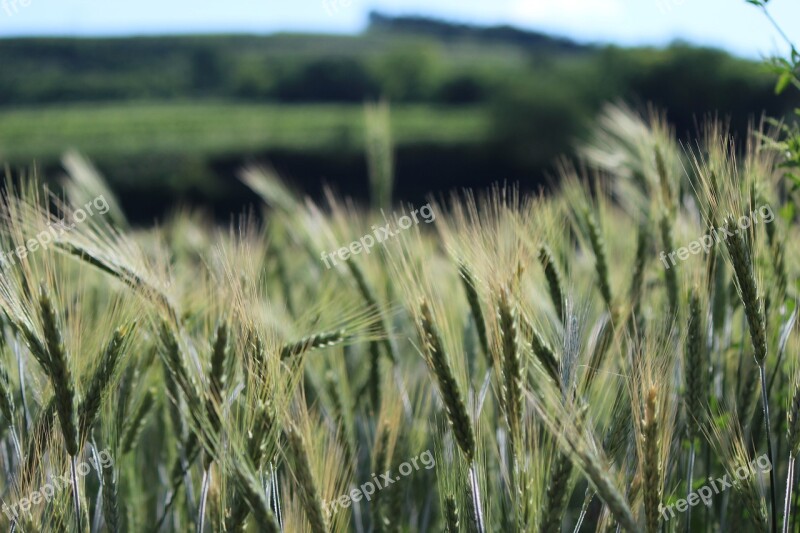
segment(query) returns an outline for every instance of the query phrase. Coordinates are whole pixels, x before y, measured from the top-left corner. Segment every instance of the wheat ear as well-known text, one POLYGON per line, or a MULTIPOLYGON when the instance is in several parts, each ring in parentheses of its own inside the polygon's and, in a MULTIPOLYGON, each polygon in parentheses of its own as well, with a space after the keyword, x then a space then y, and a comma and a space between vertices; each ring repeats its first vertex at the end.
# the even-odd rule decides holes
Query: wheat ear
POLYGON ((633 273, 629 293, 629 297, 632 303, 631 306, 634 311, 633 316, 638 315, 638 311, 641 300, 647 264, 648 256, 650 235, 648 226, 646 222, 642 222, 639 227, 633 273))
MULTIPOLYGON (((223 399, 224 387, 226 379, 225 370, 228 353, 228 329, 227 325, 224 321, 220 321, 217 326, 212 344, 209 373, 209 397, 206 398, 206 410, 214 435, 219 432, 221 425, 218 409, 222 405, 223 399)), ((206 455, 204 465, 207 470, 211 458, 206 455)))
POLYGON ((244 471, 242 465, 237 463, 234 467, 234 479, 242 497, 247 503, 254 515, 260 531, 264 533, 280 533, 281 529, 276 520, 274 515, 270 509, 269 504, 265 497, 262 489, 259 483, 244 471))
POLYGON ((108 530, 112 533, 116 533, 124 531, 119 508, 118 492, 114 464, 103 467, 101 464, 102 475, 102 503, 103 515, 108 530))
POLYGON ((699 433, 699 427, 696 417, 701 411, 706 380, 705 361, 705 330, 703 317, 704 312, 701 306, 700 299, 696 289, 691 291, 689 302, 689 316, 686 341, 686 364, 685 362, 687 428, 690 438, 696 437, 699 433))
POLYGON ((457 502, 452 495, 445 496, 444 507, 445 533, 460 533, 459 522, 459 514, 457 502))
MULTIPOLYGON (((691 291, 689 302, 689 320, 687 331, 685 354, 686 359, 684 372, 685 376, 685 403, 686 415, 685 419, 690 448, 687 464, 687 499, 691 493, 693 488, 693 474, 695 459, 695 452, 696 438, 701 433, 697 418, 701 412, 706 392, 705 331, 703 316, 704 312, 701 306, 699 295, 696 288, 691 291)), ((691 506, 687 511, 686 519, 687 525, 691 523, 691 506)))
POLYGON ((210 377, 210 388, 212 396, 216 402, 221 403, 226 380, 225 368, 228 355, 228 325, 222 320, 217 326, 214 339, 212 343, 212 348, 209 379, 210 377))
MULTIPOLYGON (((226 366, 229 356, 229 330, 226 321, 219 321, 212 344, 211 361, 209 373, 209 382, 210 396, 207 400, 206 405, 209 418, 212 424, 212 428, 215 434, 219 433, 221 425, 217 408, 222 405, 225 387, 227 381, 226 366)), ((198 513, 198 532, 202 532, 205 516, 205 509, 211 481, 211 458, 210 454, 205 454, 203 462, 204 466, 203 481, 201 488, 201 503, 198 513)), ((238 494, 233 497, 232 513, 227 518, 232 519, 230 530, 237 531, 243 527, 247 514, 247 508, 242 498, 238 494)), ((262 363, 264 359, 263 349, 260 340, 256 337, 255 355, 262 363)), ((285 294, 288 303, 290 304, 290 295, 287 287, 285 294)), ((262 435, 256 435, 260 445, 264 443, 262 435)), ((248 438, 252 439, 254 436, 251 431, 248 438)), ((259 444, 258 449, 264 450, 259 444)))
POLYGON ((492 363, 489 347, 487 332, 483 314, 480 303, 480 297, 477 291, 476 281, 470 270, 464 263, 460 262, 458 268, 460 276, 470 310, 472 314, 481 347, 485 356, 489 359, 490 366, 492 363))
POLYGON ((313 477, 304 439, 296 429, 291 428, 285 432, 289 450, 293 459, 294 471, 298 486, 301 502, 313 533, 327 533, 328 529, 327 521, 319 491, 313 477))
POLYGON ((759 297, 749 251, 743 237, 739 232, 733 219, 729 218, 725 221, 726 241, 738 286, 741 292, 741 300, 743 304, 750 332, 756 360, 760 366, 765 361, 767 354, 767 348, 765 318, 761 301, 759 297))
MULTIPOLYGON (((762 398, 768 457, 771 464, 775 464, 773 455, 765 363, 767 355, 766 320, 763 306, 758 294, 753 267, 749 251, 743 237, 737 229, 733 218, 729 217, 725 222, 726 236, 726 242, 736 278, 750 333, 755 358, 758 365, 761 384, 762 398)), ((777 505, 775 472, 774 468, 769 471, 770 481, 771 519, 773 533, 777 532, 777 505)))
POLYGON ((88 432, 95 420, 100 407, 103 395, 111 383, 122 353, 123 341, 133 326, 117 329, 103 352, 100 363, 93 375, 79 408, 80 434, 81 443, 85 441, 88 432))
POLYGON ((562 388, 562 384, 559 369, 558 359, 553 348, 534 327, 530 327, 531 337, 531 349, 539 362, 550 377, 559 388, 562 388))
POLYGON ((45 343, 48 357, 48 373, 54 389, 57 411, 61 425, 67 451, 70 456, 75 456, 78 452, 78 435, 76 393, 74 381, 69 365, 68 356, 62 338, 57 315, 48 292, 45 287, 41 285, 39 300, 45 343))
MULTIPOLYGON (((670 312, 673 317, 678 313, 678 279, 676 266, 671 266, 673 267, 664 269, 664 273, 670 312)), ((659 220, 659 224, 663 246, 665 251, 671 251, 675 249, 672 231, 672 219, 669 212, 663 211, 659 220)))
POLYGON ((595 268, 597 275, 598 286, 606 306, 612 310, 612 295, 608 267, 606 241, 602 234, 597 220, 592 212, 588 208, 584 210, 584 218, 588 231, 590 242, 595 258, 595 268))
POLYGON ((348 261, 347 265, 368 307, 378 313, 381 332, 384 337, 382 341, 388 356, 393 363, 398 362, 398 357, 395 346, 391 341, 389 328, 387 319, 378 304, 377 297, 367 280, 362 270, 355 261, 348 261))
MULTIPOLYGON (((267 439, 275 424, 275 417, 270 405, 260 400, 255 406, 254 425, 248 433, 246 448, 248 457, 257 472, 261 469, 266 449, 267 439)), ((242 531, 246 525, 246 521, 249 510, 247 501, 241 492, 235 492, 225 524, 226 531, 242 531)))
POLYGON ((523 404, 523 372, 518 340, 518 316, 517 307, 512 301, 507 287, 501 289, 497 311, 499 327, 502 340, 503 374, 504 381, 503 386, 505 400, 506 418, 513 444, 520 435, 523 404))
POLYGON ((561 320, 565 320, 564 307, 564 299, 563 280, 552 252, 548 246, 545 244, 540 247, 538 254, 538 258, 543 268, 548 285, 549 293, 557 314, 561 320))
POLYGON ((656 404, 657 398, 657 392, 655 387, 650 387, 646 398, 642 431, 644 456, 643 467, 643 479, 644 501, 647 533, 658 533, 659 517, 659 509, 661 502, 661 467, 659 457, 659 448, 658 433, 659 429, 657 408, 656 404))
POLYGON ((129 422, 123 431, 123 436, 121 442, 121 446, 122 454, 125 455, 131 451, 143 429, 155 402, 153 392, 148 390, 137 409, 131 417, 129 422))
MULTIPOLYGON (((390 430, 388 426, 384 424, 381 428, 375 444, 376 448, 371 467, 371 470, 378 473, 385 472, 389 466, 388 453, 390 430)), ((383 508, 384 507, 381 495, 381 491, 377 491, 373 498, 371 504, 372 524, 374 533, 382 533, 387 530, 389 523, 383 508)))
POLYGON ((548 533, 561 530, 561 526, 563 515, 568 503, 568 487, 573 468, 573 464, 568 455, 560 451, 556 451, 548 473, 548 482, 542 509, 542 516, 539 529, 540 533, 548 533))
MULTIPOLYGON (((13 424, 13 414, 15 409, 13 396, 11 392, 10 385, 9 376, 2 360, 0 360, 0 413, 6 420, 8 424, 13 424)), ((0 337, 2 337, 2 329, 0 325, 0 337)))
POLYGON ((475 440, 471 421, 462 394, 454 377, 438 330, 434 322, 428 303, 423 299, 420 303, 420 325, 423 336, 423 343, 429 364, 437 381, 444 405, 457 442, 467 461, 471 463, 475 453, 475 440))
POLYGON ((80 498, 80 488, 77 476, 77 457, 79 450, 79 438, 77 408, 77 396, 75 385, 69 365, 68 357, 61 333, 56 312, 46 287, 42 284, 39 291, 39 304, 48 363, 48 373, 53 386, 56 409, 60 422, 66 449, 70 457, 74 509, 77 530, 82 532, 82 508, 80 498))
POLYGON ((344 329, 332 332, 323 332, 311 335, 303 338, 298 341, 289 343, 283 346, 280 351, 280 355, 282 360, 297 356, 310 351, 327 347, 333 346, 342 342, 346 339, 344 329))

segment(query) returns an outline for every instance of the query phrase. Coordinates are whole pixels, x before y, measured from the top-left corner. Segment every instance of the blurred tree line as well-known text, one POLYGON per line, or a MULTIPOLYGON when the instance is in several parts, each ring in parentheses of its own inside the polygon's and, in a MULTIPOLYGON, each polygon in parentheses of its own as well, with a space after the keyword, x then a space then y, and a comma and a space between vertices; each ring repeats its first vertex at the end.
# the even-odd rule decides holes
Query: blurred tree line
MULTIPOLYGON (((676 43, 664 49, 582 45, 569 40, 503 26, 486 28, 454 24, 417 17, 389 17, 373 12, 367 30, 359 36, 304 35, 300 34, 160 37, 100 39, 8 39, 0 41, 0 114, 3 107, 54 105, 85 101, 98 102, 198 99, 299 104, 320 103, 359 103, 384 97, 393 103, 423 103, 441 106, 482 106, 491 111, 491 123, 479 164, 469 165, 461 182, 482 185, 497 179, 521 179, 535 187, 556 156, 567 152, 605 101, 624 100, 642 108, 649 103, 666 112, 680 136, 694 130, 702 116, 713 113, 730 118, 732 129, 739 131, 763 113, 777 117, 786 116, 797 104, 796 94, 775 94, 772 75, 759 63, 737 58, 722 51, 676 43), (485 176, 469 175, 469 168, 493 174, 485 176)), ((412 194, 420 193, 433 177, 425 174, 423 160, 408 164, 423 176, 401 176, 412 194)), ((321 157, 319 165, 288 170, 302 181, 325 165, 326 154, 303 154, 321 157)), ((432 167, 446 168, 449 157, 459 158, 458 149, 449 146, 444 159, 432 167)), ((363 161, 355 158, 354 181, 363 180, 363 161)), ((437 159, 430 146, 416 147, 429 160, 437 159)), ((276 158, 294 162, 297 154, 276 154, 276 158)), ((473 145, 461 151, 475 154, 473 145)))

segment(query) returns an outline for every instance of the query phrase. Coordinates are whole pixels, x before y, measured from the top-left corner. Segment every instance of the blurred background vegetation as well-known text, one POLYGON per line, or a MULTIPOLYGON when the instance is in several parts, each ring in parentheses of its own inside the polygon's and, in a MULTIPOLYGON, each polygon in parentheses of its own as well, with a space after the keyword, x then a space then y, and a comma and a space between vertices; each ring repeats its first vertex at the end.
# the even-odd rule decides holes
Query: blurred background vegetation
POLYGON ((30 168, 33 161, 46 177, 58 176, 60 155, 72 147, 92 159, 119 195, 133 221, 148 222, 178 202, 203 205, 223 218, 252 201, 251 193, 234 177, 243 163, 268 162, 302 190, 317 197, 324 183, 358 198, 367 199, 367 166, 364 155, 364 102, 384 99, 391 103, 392 136, 395 146, 396 198, 418 202, 428 193, 464 187, 485 187, 496 181, 519 182, 523 190, 545 188, 558 155, 568 154, 605 101, 625 101, 642 110, 649 105, 666 112, 680 138, 695 131, 703 117, 712 114, 729 119, 734 132, 764 115, 787 117, 798 104, 796 92, 774 93, 774 77, 761 63, 737 58, 718 50, 675 43, 665 49, 582 45, 573 41, 508 27, 473 27, 414 17, 389 17, 372 12, 367 30, 356 36, 298 34, 116 38, 25 38, 0 40, 0 158, 14 174, 30 168))

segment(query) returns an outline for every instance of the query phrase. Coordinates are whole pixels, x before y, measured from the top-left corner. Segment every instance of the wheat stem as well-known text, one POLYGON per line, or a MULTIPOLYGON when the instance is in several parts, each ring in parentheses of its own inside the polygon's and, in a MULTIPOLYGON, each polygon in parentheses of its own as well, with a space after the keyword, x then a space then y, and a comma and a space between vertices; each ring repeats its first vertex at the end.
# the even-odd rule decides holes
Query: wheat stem
MULTIPOLYGON (((775 466, 773 451, 767 390, 767 378, 763 362, 758 365, 761 383, 762 401, 765 429, 766 435, 767 453, 770 464, 775 466)), ((769 470, 770 486, 771 512, 771 523, 773 533, 777 533, 777 503, 776 490, 775 469, 774 467, 769 470)))

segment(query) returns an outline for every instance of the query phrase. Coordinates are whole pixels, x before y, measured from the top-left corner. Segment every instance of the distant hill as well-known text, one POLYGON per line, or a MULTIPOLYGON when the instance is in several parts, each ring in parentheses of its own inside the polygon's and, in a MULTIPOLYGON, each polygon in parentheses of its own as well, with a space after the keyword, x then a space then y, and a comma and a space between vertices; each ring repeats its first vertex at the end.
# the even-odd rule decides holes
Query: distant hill
POLYGON ((551 52, 581 52, 593 49, 595 47, 579 44, 567 38, 553 36, 538 32, 520 29, 509 25, 491 26, 482 26, 453 23, 431 18, 415 16, 389 16, 373 10, 369 15, 369 22, 368 31, 388 31, 406 34, 432 37, 444 40, 459 40, 463 39, 476 40, 498 44, 504 44, 551 52))
POLYGON ((363 102, 382 98, 392 105, 392 136, 396 144, 397 197, 417 202, 428 192, 442 192, 461 186, 483 187, 497 180, 518 181, 532 190, 540 186, 558 155, 569 154, 606 101, 625 101, 643 110, 650 104, 664 112, 680 137, 695 129, 707 113, 729 118, 732 130, 741 133, 752 118, 766 115, 785 118, 798 104, 796 93, 774 94, 774 78, 762 64, 734 57, 723 51, 677 43, 665 48, 623 48, 606 45, 583 45, 567 39, 507 26, 482 27, 418 17, 392 17, 374 12, 361 35, 283 33, 268 35, 206 35, 100 38, 0 38, 0 164, 25 165, 35 158, 47 174, 58 167, 58 154, 69 146, 85 151, 133 205, 145 217, 179 198, 238 212, 244 197, 231 178, 245 161, 268 161, 310 192, 319 190, 323 179, 341 191, 356 195, 368 190, 363 152, 363 102))

